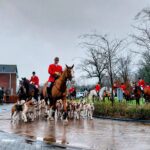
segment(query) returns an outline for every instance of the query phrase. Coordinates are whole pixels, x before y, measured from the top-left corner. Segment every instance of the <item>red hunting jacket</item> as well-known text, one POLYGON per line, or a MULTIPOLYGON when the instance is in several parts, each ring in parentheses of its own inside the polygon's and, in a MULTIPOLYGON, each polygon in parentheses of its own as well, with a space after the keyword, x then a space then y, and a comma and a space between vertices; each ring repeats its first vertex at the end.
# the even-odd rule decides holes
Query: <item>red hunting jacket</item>
POLYGON ((124 84, 120 86, 120 87, 124 93, 126 90, 126 85, 124 84))
POLYGON ((75 90, 74 86, 73 88, 72 86, 69 90, 69 93, 73 93, 75 90))
POLYGON ((54 82, 55 80, 55 72, 57 72, 62 73, 63 71, 62 70, 62 66, 53 64, 51 64, 48 69, 48 72, 50 75, 48 82, 54 82))
POLYGON ((30 82, 31 82, 35 85, 39 87, 39 80, 38 76, 32 76, 30 80, 30 82))
POLYGON ((99 92, 101 88, 99 84, 98 83, 95 87, 96 92, 99 92))
POLYGON ((145 86, 145 81, 143 80, 139 80, 138 83, 139 86, 144 88, 145 86))

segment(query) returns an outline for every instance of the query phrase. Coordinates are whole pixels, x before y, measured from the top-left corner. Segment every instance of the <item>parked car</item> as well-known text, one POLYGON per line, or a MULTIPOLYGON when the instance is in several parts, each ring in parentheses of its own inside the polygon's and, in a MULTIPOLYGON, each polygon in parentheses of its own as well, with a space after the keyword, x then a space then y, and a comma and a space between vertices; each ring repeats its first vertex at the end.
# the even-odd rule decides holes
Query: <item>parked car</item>
POLYGON ((77 99, 81 99, 84 98, 84 92, 77 92, 76 97, 77 99))

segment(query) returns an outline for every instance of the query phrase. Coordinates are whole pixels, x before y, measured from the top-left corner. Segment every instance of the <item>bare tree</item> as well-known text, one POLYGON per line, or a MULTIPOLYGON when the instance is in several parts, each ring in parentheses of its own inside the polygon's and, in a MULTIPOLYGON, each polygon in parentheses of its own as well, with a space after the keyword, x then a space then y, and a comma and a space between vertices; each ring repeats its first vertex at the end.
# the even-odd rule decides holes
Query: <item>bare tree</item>
MULTIPOLYGON (((117 65, 119 58, 118 59, 118 54, 122 52, 123 48, 123 40, 119 40, 115 39, 116 40, 110 40, 107 35, 90 34, 89 36, 89 34, 85 36, 90 39, 90 43, 89 41, 84 42, 84 43, 86 46, 91 48, 90 51, 90 53, 95 57, 90 57, 93 59, 91 60, 97 60, 98 67, 100 67, 100 71, 96 70, 96 71, 101 73, 101 77, 103 77, 103 73, 105 73, 105 75, 109 76, 110 81, 111 85, 111 86, 113 90, 114 76, 115 77, 117 69, 117 65), (98 59, 95 59, 96 58, 98 59)), ((94 62, 89 60, 87 60, 82 66, 84 70, 88 72, 89 76, 91 76, 95 74, 95 73, 92 67, 88 67, 90 68, 90 72, 88 69, 87 71, 87 67, 90 61, 90 66, 91 64, 95 66, 97 66, 96 65, 95 61, 94 62)), ((114 102, 114 98, 113 91, 112 89, 112 93, 111 92, 112 98, 112 105, 114 102)))
MULTIPOLYGON (((110 79, 111 87, 113 88, 114 78, 116 74, 117 69, 117 65, 118 61, 119 60, 118 55, 123 49, 123 40, 119 40, 115 39, 116 40, 110 40, 107 35, 103 36, 99 35, 94 35, 98 37, 99 37, 99 38, 101 42, 100 49, 101 47, 101 54, 105 56, 106 64, 106 70, 110 79)), ((112 98, 112 106, 114 103, 114 98, 113 91, 112 89, 112 94, 111 92, 112 98)))
POLYGON ((121 77, 121 80, 125 83, 127 83, 129 80, 131 71, 130 70, 131 60, 131 56, 129 55, 125 57, 123 57, 123 56, 119 58, 118 65, 118 74, 120 79, 121 77))
POLYGON ((150 81, 150 76, 149 78, 150 72, 150 42, 150 8, 144 8, 143 10, 139 12, 136 16, 136 20, 138 21, 136 26, 133 27, 136 29, 136 33, 132 35, 133 38, 135 42, 143 51, 141 51, 142 58, 141 65, 138 71, 138 76, 142 76, 141 77, 146 79, 147 83, 148 82, 150 81))
POLYGON ((132 35, 132 36, 136 44, 142 48, 148 51, 150 51, 150 8, 146 8, 144 9, 137 14, 135 18, 137 21, 137 25, 133 26, 135 28, 136 32, 137 33, 132 35))
POLYGON ((141 65, 138 71, 138 76, 144 79, 146 79, 144 80, 148 83, 150 83, 150 51, 145 51, 143 54, 143 60, 141 61, 141 65))
POLYGON ((97 49, 95 49, 91 48, 87 50, 87 57, 83 60, 79 66, 80 69, 86 73, 86 77, 89 78, 98 78, 99 83, 101 84, 102 82, 102 80, 104 76, 105 65, 104 61, 105 61, 99 53, 97 49))

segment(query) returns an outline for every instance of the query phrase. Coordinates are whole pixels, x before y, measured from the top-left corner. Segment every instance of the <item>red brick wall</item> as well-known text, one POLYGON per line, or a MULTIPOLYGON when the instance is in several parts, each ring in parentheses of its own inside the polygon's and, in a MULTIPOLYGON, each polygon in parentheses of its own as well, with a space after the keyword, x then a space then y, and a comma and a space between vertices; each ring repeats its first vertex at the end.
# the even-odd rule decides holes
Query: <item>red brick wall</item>
MULTIPOLYGON (((3 88, 8 89, 9 88, 10 80, 10 74, 0 74, 0 87, 5 87, 3 88)), ((13 94, 16 94, 16 88, 17 84, 16 86, 17 82, 16 74, 11 74, 11 88, 13 88, 13 94)))

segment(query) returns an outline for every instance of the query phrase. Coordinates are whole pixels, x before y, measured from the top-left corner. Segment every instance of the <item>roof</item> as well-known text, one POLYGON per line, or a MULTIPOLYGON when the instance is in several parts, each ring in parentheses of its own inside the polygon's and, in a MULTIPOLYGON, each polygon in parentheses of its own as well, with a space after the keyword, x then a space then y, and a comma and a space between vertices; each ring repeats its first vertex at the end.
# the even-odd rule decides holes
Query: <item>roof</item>
POLYGON ((0 68, 0 73, 14 73, 18 74, 17 65, 2 65, 1 63, 0 68))

